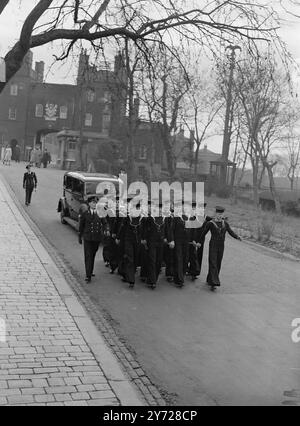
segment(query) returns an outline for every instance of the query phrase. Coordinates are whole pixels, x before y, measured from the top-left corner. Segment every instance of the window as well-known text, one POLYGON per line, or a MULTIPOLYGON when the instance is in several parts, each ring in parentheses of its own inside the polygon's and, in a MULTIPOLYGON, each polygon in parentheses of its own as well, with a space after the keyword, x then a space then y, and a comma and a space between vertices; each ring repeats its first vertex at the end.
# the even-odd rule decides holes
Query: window
POLYGON ((108 91, 104 91, 103 98, 105 102, 111 102, 111 93, 108 91))
POLYGON ((12 120, 16 120, 17 115, 17 111, 16 108, 9 108, 9 119, 12 120))
POLYGON ((66 189, 71 190, 72 190, 73 182, 73 178, 69 176, 65 176, 64 179, 64 184, 66 189))
POLYGON ((211 164, 211 168, 210 171, 212 176, 216 176, 217 174, 217 165, 215 164, 211 164))
POLYGON ((105 103, 104 105, 103 112, 107 114, 110 114, 111 107, 109 103, 105 103))
POLYGON ((139 159, 144 160, 148 159, 147 158, 147 149, 146 145, 141 145, 139 148, 139 159))
POLYGON ((73 183, 72 191, 76 193, 83 194, 84 188, 84 184, 83 182, 76 179, 75 180, 74 178, 73 183))
POLYGON ((60 109, 60 119, 67 119, 67 115, 68 109, 66 106, 61 106, 60 109))
POLYGON ((92 114, 90 113, 86 113, 85 116, 85 126, 92 126, 92 114))
POLYGON ((140 166, 139 168, 138 166, 138 173, 141 177, 145 177, 146 173, 146 170, 144 166, 140 166))
POLYGON ((35 115, 37 117, 43 117, 43 105, 41 104, 36 104, 35 115))
POLYGON ((10 89, 10 94, 13 96, 17 96, 18 94, 18 85, 16 84, 11 84, 10 89))
POLYGON ((76 150, 76 142, 74 141, 69 141, 68 144, 68 150, 76 150))
POLYGON ((94 102, 95 100, 95 94, 94 90, 91 90, 91 89, 87 91, 87 101, 90 102, 94 102))
POLYGON ((110 118, 111 118, 109 114, 104 114, 102 118, 102 133, 105 133, 103 134, 107 135, 109 134, 110 124, 110 118))

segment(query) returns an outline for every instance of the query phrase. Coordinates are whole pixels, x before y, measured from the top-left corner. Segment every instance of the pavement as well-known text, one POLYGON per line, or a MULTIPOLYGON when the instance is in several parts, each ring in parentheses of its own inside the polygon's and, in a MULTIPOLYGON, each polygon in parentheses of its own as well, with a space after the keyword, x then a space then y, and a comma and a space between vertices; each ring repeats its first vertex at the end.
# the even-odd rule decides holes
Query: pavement
POLYGON ((122 369, 112 352, 78 300, 62 274, 20 212, 0 178, 0 405, 61 405, 136 406, 147 405, 135 386, 122 369))

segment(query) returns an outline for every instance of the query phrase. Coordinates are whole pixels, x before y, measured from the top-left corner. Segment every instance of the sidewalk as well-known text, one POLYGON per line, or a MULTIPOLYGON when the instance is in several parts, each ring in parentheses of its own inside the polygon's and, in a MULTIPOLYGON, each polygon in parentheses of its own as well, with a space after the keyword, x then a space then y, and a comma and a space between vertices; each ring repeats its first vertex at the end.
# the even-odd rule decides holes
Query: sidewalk
POLYGON ((0 329, 0 405, 146 405, 134 386, 125 376, 111 351, 106 345, 102 337, 77 300, 63 276, 18 210, 0 179, 0 317, 1 325, 5 320, 6 332, 6 342, 2 341, 2 334, 0 329))

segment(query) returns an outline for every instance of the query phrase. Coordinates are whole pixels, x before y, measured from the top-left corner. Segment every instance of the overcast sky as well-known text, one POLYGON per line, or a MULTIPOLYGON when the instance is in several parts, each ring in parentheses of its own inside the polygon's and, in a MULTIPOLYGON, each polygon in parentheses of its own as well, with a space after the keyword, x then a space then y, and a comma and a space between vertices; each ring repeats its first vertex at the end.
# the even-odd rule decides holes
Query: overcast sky
MULTIPOLYGON (((37 0, 11 0, 4 12, 0 16, 0 57, 4 57, 9 48, 12 47, 19 35, 24 19, 28 14, 32 8, 37 2, 37 0)), ((58 45, 52 44, 33 49, 34 61, 38 61, 43 60, 46 64, 46 79, 48 82, 65 83, 74 83, 76 74, 76 68, 70 63, 62 67, 61 63, 54 65, 50 70, 50 65, 53 64, 53 54, 58 53, 58 45)), ((285 23, 280 31, 281 38, 287 43, 288 48, 295 59, 300 64, 300 18, 298 21, 294 18, 289 21, 291 22, 285 23)), ((208 143, 211 149, 219 148, 219 144, 216 140, 208 143)))
MULTIPOLYGON (((0 17, 0 56, 4 56, 9 48, 13 45, 17 38, 24 20, 32 8, 37 2, 37 0, 11 0, 10 3, 0 17)), ((286 42, 291 52, 300 64, 300 18, 298 23, 296 23, 294 18, 294 23, 290 22, 284 26, 280 32, 281 36, 286 42)), ((34 56, 34 60, 45 60, 47 71, 53 62, 53 54, 57 53, 57 47, 47 45, 33 50, 34 56)), ((66 75, 68 75, 69 82, 71 82, 75 72, 70 72, 70 65, 61 69, 61 65, 54 67, 47 76, 47 80, 50 82, 66 82, 66 75)))

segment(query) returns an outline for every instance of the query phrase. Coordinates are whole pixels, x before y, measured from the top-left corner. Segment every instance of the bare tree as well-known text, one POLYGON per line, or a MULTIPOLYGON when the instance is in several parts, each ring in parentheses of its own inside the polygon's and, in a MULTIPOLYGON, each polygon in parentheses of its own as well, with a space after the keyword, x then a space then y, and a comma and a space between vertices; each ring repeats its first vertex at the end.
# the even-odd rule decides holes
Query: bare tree
MULTIPOLYGON (((213 51, 221 41, 230 42, 246 40, 253 49, 259 40, 271 40, 277 43, 278 48, 283 49, 277 30, 280 25, 280 12, 269 4, 262 5, 260 0, 254 0, 250 2, 213 0, 209 2, 192 0, 188 2, 184 0, 150 0, 146 2, 137 2, 133 0, 94 0, 85 1, 81 0, 39 0, 35 6, 25 19, 17 42, 5 55, 7 82, 20 68, 24 58, 29 49, 48 44, 57 40, 64 41, 61 54, 56 57, 61 60, 67 57, 79 40, 85 40, 98 47, 105 40, 117 40, 121 38, 127 38, 133 40, 141 51, 146 54, 148 43, 156 43, 165 45, 174 54, 172 40, 183 40, 203 46, 213 51)), ((2 0, 0 4, 0 14, 10 1, 2 0)), ((285 1, 293 5, 293 0, 285 1)), ((6 83, 0 86, 1 91, 6 83)))
POLYGON ((152 57, 155 58, 155 67, 150 64, 147 70, 147 76, 143 78, 144 85, 143 101, 146 106, 151 121, 160 124, 159 127, 164 149, 166 156, 167 167, 170 177, 174 176, 176 171, 176 161, 174 149, 174 136, 178 128, 178 121, 181 116, 182 104, 184 97, 189 89, 189 79, 183 67, 162 47, 158 49, 153 45, 152 57))
POLYGON ((285 175, 289 179, 290 183, 290 189, 294 190, 295 186, 295 182, 298 176, 300 169, 300 136, 299 121, 300 123, 299 103, 297 99, 293 98, 291 100, 292 102, 286 112, 286 125, 281 138, 281 148, 282 154, 280 163, 284 166, 285 171, 285 175))
POLYGON ((0 16, 1 14, 7 5, 8 5, 9 1, 10 0, 0 0, 0 16))
POLYGON ((189 69, 189 78, 191 82, 189 89, 184 99, 184 105, 182 117, 183 122, 190 131, 192 140, 190 141, 191 147, 191 164, 193 165, 195 177, 198 175, 199 152, 201 147, 205 140, 216 134, 217 130, 217 118, 220 111, 224 105, 223 99, 220 99, 218 91, 216 89, 216 82, 212 75, 212 71, 201 69, 199 62, 191 57, 189 57, 189 65, 185 68, 189 69), (210 75, 209 79, 205 76, 210 75), (193 147, 196 147, 195 152, 193 147))
POLYGON ((280 211, 280 204, 274 181, 273 170, 278 160, 273 157, 272 149, 281 137, 283 127, 286 121, 284 111, 286 97, 289 92, 289 86, 288 77, 285 73, 278 69, 272 51, 261 57, 253 58, 247 57, 243 62, 239 64, 239 71, 236 83, 236 87, 245 116, 245 122, 248 132, 247 154, 252 164, 254 201, 257 206, 258 204, 259 174, 261 165, 268 174, 270 188, 276 207, 277 211, 280 211))

